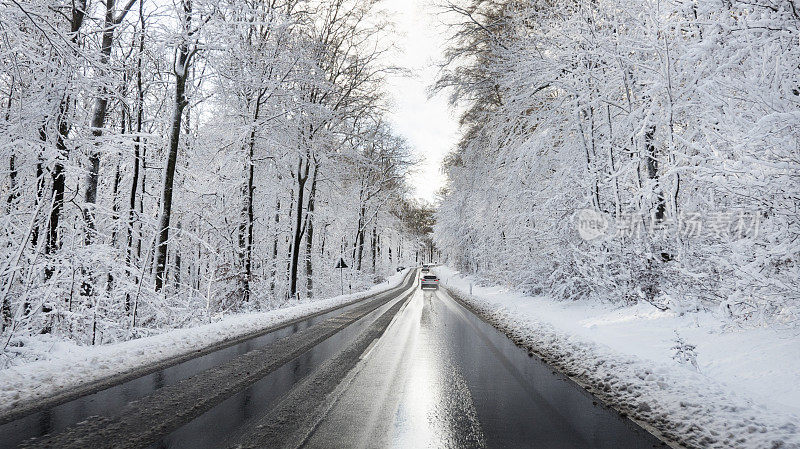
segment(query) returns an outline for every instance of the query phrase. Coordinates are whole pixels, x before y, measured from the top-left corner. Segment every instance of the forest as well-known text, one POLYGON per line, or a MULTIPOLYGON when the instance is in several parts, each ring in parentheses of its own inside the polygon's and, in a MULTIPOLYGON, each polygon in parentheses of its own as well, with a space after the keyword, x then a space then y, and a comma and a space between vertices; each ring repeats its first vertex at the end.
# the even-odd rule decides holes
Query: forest
POLYGON ((385 55, 391 46, 379 38, 389 22, 375 12, 376 0, 180 0, 173 2, 142 0, 4 0, 0 2, 0 195, 3 203, 0 218, 0 348, 23 344, 24 337, 48 333, 85 346, 120 341, 212 321, 225 314, 276 308, 295 301, 339 295, 339 257, 348 263, 344 288, 354 291, 381 281, 399 265, 412 264, 431 252, 420 246, 420 219, 430 218, 430 209, 409 198, 406 176, 416 162, 406 143, 386 121, 387 99, 382 89, 383 78, 394 70, 385 55))
POLYGON ((699 1, 577 0, 565 2, 542 0, 472 0, 448 5, 450 42, 436 89, 450 94, 452 103, 462 108, 463 137, 444 165, 448 180, 436 216, 434 241, 453 267, 532 294, 549 294, 557 298, 627 304, 646 301, 665 311, 714 310, 743 325, 796 326, 800 318, 800 5, 791 0, 731 0, 699 1))

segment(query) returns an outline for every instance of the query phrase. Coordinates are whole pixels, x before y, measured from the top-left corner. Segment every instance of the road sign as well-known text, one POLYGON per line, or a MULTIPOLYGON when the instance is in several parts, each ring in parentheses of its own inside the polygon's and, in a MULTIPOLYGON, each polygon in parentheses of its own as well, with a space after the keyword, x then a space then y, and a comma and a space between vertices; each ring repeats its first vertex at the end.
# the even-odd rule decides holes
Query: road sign
POLYGON ((341 293, 343 296, 343 270, 344 268, 348 268, 347 264, 345 263, 342 257, 340 257, 340 259, 337 264, 335 268, 340 269, 340 279, 341 293))

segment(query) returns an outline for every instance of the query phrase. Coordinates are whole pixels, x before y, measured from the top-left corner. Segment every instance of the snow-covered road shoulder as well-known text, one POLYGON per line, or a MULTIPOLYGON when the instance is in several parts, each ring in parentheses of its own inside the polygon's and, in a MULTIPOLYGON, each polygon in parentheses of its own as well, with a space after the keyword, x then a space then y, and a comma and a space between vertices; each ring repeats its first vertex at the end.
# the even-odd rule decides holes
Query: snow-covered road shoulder
POLYGON ((407 269, 390 277, 387 281, 366 291, 303 303, 262 313, 249 313, 231 316, 210 324, 184 329, 170 331, 154 336, 101 346, 81 346, 61 342, 51 348, 45 359, 0 370, 0 422, 35 406, 42 400, 72 395, 77 390, 91 392, 169 365, 176 359, 189 358, 239 342, 290 322, 315 314, 323 313, 400 286, 406 278, 407 269))
POLYGON ((704 448, 800 448, 800 337, 796 330, 732 329, 709 313, 679 315, 661 311, 647 304, 623 307, 607 304, 566 303, 545 297, 530 297, 499 287, 479 286, 477 281, 446 267, 437 267, 436 271, 445 287, 518 344, 533 352, 583 385, 603 401, 635 419, 651 426, 665 438, 689 447, 704 448))

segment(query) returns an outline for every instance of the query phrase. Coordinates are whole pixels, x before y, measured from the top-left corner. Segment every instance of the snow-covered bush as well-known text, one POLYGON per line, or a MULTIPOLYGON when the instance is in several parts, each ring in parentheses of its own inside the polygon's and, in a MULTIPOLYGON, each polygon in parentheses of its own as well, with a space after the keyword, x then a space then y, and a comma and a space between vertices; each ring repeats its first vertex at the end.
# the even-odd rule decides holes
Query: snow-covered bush
POLYGON ((690 364, 695 370, 699 370, 697 362, 697 357, 696 346, 688 343, 679 335, 677 331, 675 333, 674 346, 670 349, 674 350, 673 359, 681 364, 690 364))

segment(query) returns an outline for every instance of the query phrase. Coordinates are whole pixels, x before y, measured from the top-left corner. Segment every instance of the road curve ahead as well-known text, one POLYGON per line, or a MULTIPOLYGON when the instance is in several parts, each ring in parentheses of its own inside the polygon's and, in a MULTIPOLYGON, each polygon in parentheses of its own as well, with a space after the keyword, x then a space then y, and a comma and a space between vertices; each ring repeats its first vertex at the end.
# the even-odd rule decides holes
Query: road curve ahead
POLYGON ((413 287, 387 299, 371 301, 195 375, 127 404, 111 416, 93 417, 63 430, 23 443, 23 447, 208 448, 230 447, 241 448, 374 448, 391 447, 416 448, 529 447, 556 448, 646 448, 663 446, 655 437, 595 401, 590 394, 517 347, 501 333, 471 313, 443 291, 422 291, 413 287))

